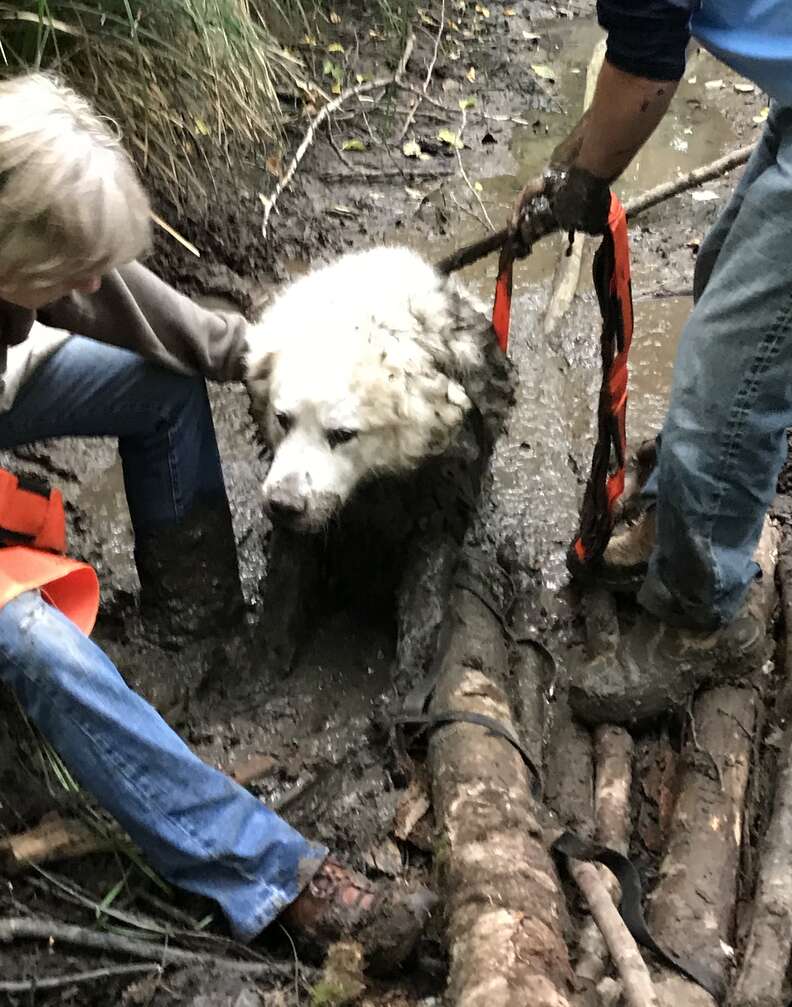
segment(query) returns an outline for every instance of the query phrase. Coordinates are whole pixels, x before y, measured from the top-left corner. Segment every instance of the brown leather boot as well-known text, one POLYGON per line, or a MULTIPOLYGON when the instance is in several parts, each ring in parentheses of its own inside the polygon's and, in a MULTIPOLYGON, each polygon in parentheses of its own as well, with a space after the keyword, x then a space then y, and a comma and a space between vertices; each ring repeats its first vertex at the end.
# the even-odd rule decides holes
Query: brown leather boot
POLYGON ((397 882, 376 884, 358 872, 345 867, 328 856, 299 897, 280 915, 280 921, 300 940, 308 956, 324 953, 330 944, 346 938, 355 939, 362 945, 369 972, 381 974, 393 972, 407 957, 415 944, 438 897, 421 886, 410 888, 397 882))

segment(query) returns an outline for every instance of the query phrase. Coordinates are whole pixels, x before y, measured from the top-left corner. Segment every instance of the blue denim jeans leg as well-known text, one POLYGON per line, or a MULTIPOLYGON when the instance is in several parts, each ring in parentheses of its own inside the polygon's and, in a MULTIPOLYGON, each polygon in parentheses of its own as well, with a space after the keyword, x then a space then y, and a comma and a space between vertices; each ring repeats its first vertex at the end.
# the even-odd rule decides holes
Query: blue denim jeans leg
MULTIPOLYGON (((0 680, 14 690, 27 714, 55 747, 74 776, 128 831, 153 867, 169 882, 217 901, 226 915, 235 936, 246 941, 266 927, 299 892, 328 851, 308 841, 231 779, 200 761, 147 702, 130 690, 106 655, 36 592, 28 592, 0 609, 0 680)), ((126 351, 74 337, 42 364, 23 388, 11 410, 0 416, 0 447, 11 447, 43 437, 117 435, 135 532, 178 522, 199 499, 226 499, 209 404, 203 380, 169 372, 126 351)))
POLYGON ((704 242, 699 254, 694 287, 697 299, 681 337, 675 365, 670 404, 660 440, 658 468, 645 493, 657 502, 657 542, 638 601, 648 610, 669 623, 710 630, 733 619, 758 568, 752 559, 787 451, 786 430, 792 423, 792 128, 792 108, 772 108, 764 134, 729 205, 704 242))
POLYGON ((225 501, 225 488, 206 385, 202 378, 182 375, 145 361, 134 353, 80 337, 73 337, 40 365, 22 387, 10 411, 0 415, 0 448, 9 448, 40 439, 69 436, 117 436, 132 524, 136 533, 181 521, 197 502, 225 501))

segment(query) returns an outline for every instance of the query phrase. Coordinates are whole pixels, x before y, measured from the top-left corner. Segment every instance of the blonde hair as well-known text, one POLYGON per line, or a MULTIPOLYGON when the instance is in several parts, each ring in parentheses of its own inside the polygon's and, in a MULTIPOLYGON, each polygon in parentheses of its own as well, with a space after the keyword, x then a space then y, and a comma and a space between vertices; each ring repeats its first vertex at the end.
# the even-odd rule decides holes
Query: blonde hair
POLYGON ((55 79, 38 73, 0 82, 0 283, 41 289, 70 278, 98 275, 140 255, 150 242, 149 205, 134 168, 116 136, 81 97, 55 79))

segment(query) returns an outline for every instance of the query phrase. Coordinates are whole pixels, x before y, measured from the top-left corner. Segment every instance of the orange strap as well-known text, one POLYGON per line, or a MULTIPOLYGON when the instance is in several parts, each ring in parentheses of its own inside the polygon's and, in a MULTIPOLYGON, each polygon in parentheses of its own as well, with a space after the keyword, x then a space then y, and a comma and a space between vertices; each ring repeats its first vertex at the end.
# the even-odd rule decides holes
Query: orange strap
POLYGON ((633 313, 626 213, 616 196, 612 194, 608 228, 594 259, 593 273, 603 321, 601 337, 602 381, 598 410, 598 439, 593 453, 591 470, 582 505, 579 535, 570 551, 569 566, 573 574, 580 574, 583 568, 600 559, 608 543, 614 522, 615 505, 624 490, 626 453, 626 417, 628 372, 627 361, 633 333, 633 313))
POLYGON ((99 604, 99 584, 95 571, 88 565, 65 557, 65 520, 62 496, 59 491, 17 477, 4 469, 0 469, 0 545, 5 547, 0 549, 0 608, 27 590, 40 589, 44 598, 69 618, 86 634, 90 634, 95 623, 99 604))
POLYGON ((513 279, 513 267, 515 256, 513 241, 510 236, 504 243, 500 252, 492 319, 492 324, 499 347, 505 353, 508 349, 513 279))
POLYGON ((19 544, 60 553, 65 552, 65 519, 61 492, 19 478, 7 470, 0 469, 0 542, 7 544, 19 544))

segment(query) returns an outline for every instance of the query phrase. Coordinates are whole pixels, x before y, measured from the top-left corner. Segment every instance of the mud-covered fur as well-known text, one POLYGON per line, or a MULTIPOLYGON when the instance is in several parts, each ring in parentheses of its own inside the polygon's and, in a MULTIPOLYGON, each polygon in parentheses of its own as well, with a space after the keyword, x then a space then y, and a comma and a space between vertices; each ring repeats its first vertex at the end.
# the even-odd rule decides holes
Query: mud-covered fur
POLYGON ((264 501, 275 523, 263 609, 269 658, 282 666, 290 665, 307 608, 319 584, 328 605, 383 602, 398 626, 397 663, 403 674, 417 674, 430 656, 456 556, 475 508, 491 450, 513 399, 512 369, 497 345, 485 311, 458 281, 441 276, 415 253, 402 248, 385 248, 349 255, 292 283, 262 316, 252 337, 247 367, 253 416, 274 457, 263 487, 264 501))
POLYGON ((509 404, 511 388, 503 357, 495 345, 490 325, 481 306, 455 279, 440 276, 427 262, 409 249, 391 247, 350 254, 295 281, 276 299, 253 329, 247 361, 247 381, 254 417, 273 450, 273 462, 263 488, 265 505, 276 517, 300 530, 318 530, 339 513, 356 488, 370 476, 410 472, 428 458, 443 454, 461 431, 466 415, 475 408, 482 414, 491 436, 501 425, 509 404))

